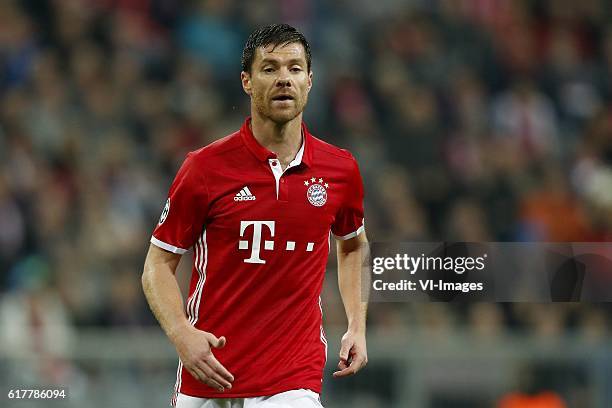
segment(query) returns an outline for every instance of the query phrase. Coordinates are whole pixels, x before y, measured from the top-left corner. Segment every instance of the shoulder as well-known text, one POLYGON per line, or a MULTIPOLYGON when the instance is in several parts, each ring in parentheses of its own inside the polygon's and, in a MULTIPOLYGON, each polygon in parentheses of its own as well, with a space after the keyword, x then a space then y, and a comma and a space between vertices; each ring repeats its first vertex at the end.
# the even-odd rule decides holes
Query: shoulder
POLYGON ((203 182, 212 169, 222 166, 227 155, 233 155, 235 151, 243 146, 240 140, 240 132, 235 132, 196 150, 188 152, 178 174, 197 183, 203 182))
POLYGON ((347 150, 334 145, 330 143, 324 141, 312 135, 311 134, 311 138, 313 145, 313 149, 318 158, 325 160, 332 160, 336 161, 340 164, 346 166, 350 168, 356 164, 356 160, 354 156, 347 150))
POLYGON ((234 150, 242 148, 243 145, 240 139, 240 132, 237 131, 196 150, 188 153, 188 158, 195 162, 209 161, 216 158, 227 154, 231 154, 234 150))

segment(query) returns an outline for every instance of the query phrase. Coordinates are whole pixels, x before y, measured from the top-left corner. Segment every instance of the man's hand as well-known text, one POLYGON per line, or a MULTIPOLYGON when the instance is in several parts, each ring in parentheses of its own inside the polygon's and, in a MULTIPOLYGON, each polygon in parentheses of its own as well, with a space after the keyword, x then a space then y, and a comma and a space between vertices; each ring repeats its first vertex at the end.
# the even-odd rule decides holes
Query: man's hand
POLYGON ((357 334, 347 331, 343 336, 341 342, 341 348, 339 354, 340 361, 339 361, 338 366, 339 370, 333 373, 333 376, 337 378, 353 375, 367 364, 367 351, 365 334, 357 334))
POLYGON ((232 374, 216 359, 212 352, 212 348, 223 348, 227 342, 224 336, 218 338, 211 333, 199 330, 192 326, 186 326, 174 336, 174 342, 179 356, 184 366, 193 377, 215 389, 222 392, 226 389, 231 389, 234 378, 232 374))
POLYGON ((181 361, 190 374, 198 380, 221 392, 231 388, 234 378, 226 368, 222 366, 212 353, 211 348, 223 348, 227 342, 224 337, 218 338, 213 334, 199 330, 189 323, 186 316, 180 290, 175 275, 181 256, 157 247, 156 245, 150 244, 142 276, 143 290, 153 312, 171 341, 175 346, 181 361))

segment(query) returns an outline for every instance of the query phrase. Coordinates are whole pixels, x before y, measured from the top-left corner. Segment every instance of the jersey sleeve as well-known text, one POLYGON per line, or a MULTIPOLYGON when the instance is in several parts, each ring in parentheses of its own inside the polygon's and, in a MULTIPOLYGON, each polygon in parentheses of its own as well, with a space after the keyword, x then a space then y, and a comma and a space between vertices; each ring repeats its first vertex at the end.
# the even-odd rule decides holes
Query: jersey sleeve
POLYGON ((151 238, 151 243, 165 250, 178 254, 184 254, 189 248, 193 246, 202 230, 207 216, 209 199, 207 188, 202 170, 197 168, 193 153, 190 153, 181 166, 170 188, 166 203, 156 227, 151 238))
POLYGON ((352 157, 352 169, 349 178, 347 189, 344 200, 339 208, 334 222, 331 229, 336 239, 345 240, 352 238, 360 234, 364 229, 364 215, 363 202, 364 194, 363 183, 357 163, 352 157))

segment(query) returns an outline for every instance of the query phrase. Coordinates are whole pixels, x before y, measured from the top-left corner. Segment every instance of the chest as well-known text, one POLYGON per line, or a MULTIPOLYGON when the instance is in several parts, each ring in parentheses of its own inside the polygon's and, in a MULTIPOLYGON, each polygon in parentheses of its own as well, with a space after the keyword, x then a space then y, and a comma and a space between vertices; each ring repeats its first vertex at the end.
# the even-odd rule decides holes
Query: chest
POLYGON ((277 171, 263 165, 251 171, 219 171, 214 173, 208 185, 213 185, 207 223, 209 228, 235 229, 245 222, 258 221, 274 221, 276 234, 299 234, 315 238, 327 235, 341 205, 347 186, 342 177, 322 167, 301 167, 287 169, 283 172, 279 165, 277 171))

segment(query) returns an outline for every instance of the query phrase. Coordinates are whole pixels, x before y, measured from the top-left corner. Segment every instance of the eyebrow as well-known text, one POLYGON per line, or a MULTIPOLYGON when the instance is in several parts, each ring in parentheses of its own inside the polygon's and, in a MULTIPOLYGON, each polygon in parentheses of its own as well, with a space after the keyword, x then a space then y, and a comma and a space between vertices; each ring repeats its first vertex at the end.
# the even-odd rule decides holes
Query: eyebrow
MULTIPOLYGON (((268 58, 264 58, 261 63, 264 64, 270 63, 277 64, 279 63, 279 60, 277 59, 268 58)), ((302 59, 298 58, 293 58, 288 61, 289 64, 303 64, 306 62, 302 59)))

